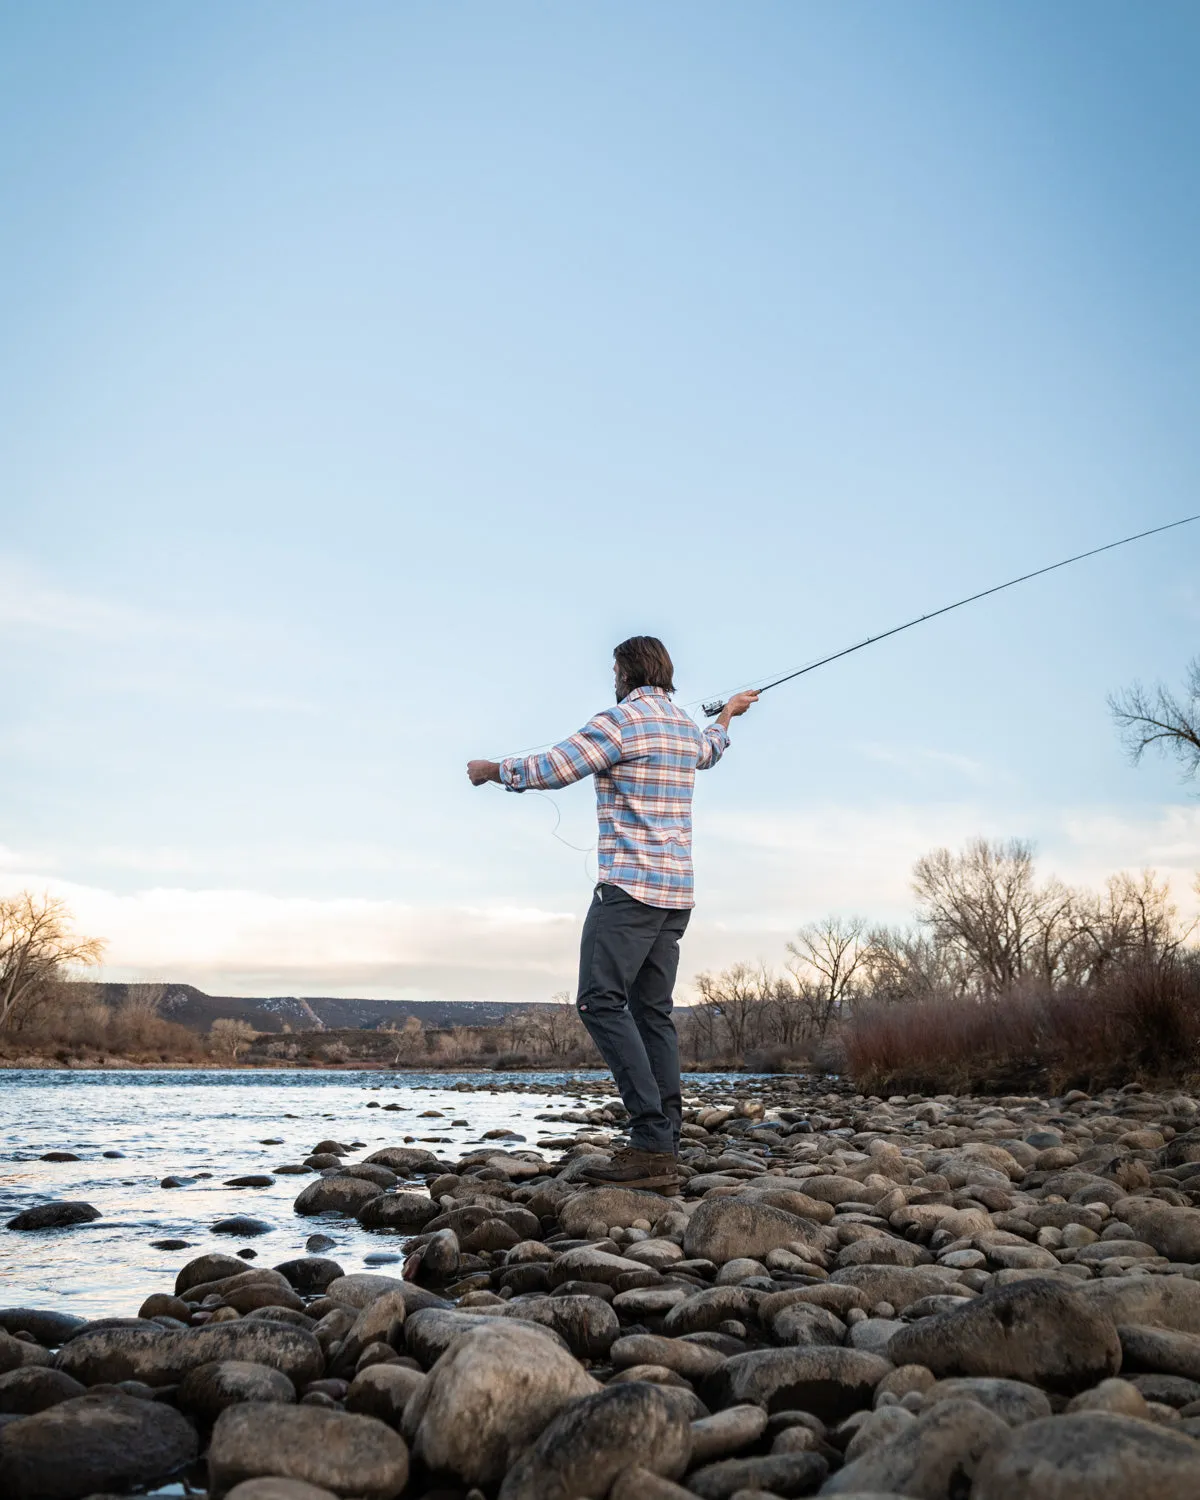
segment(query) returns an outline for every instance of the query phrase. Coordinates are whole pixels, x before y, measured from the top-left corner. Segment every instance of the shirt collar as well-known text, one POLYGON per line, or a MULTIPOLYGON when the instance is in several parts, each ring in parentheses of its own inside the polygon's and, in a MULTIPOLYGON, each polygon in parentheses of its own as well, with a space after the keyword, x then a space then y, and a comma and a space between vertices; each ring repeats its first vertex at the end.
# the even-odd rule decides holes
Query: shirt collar
POLYGON ((669 700, 669 694, 661 688, 645 685, 631 691, 620 702, 626 703, 636 699, 648 697, 656 697, 669 700))

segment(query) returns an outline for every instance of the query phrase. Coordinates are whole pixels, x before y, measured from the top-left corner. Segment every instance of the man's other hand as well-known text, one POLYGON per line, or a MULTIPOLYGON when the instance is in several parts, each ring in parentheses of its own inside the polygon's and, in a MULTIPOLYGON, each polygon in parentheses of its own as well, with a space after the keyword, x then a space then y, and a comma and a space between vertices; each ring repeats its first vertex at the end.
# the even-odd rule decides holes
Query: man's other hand
POLYGON ((759 691, 747 690, 732 696, 727 702, 716 719, 727 730, 732 719, 746 713, 751 705, 759 700, 759 691))
POLYGON ((487 760, 477 759, 467 762, 467 773, 472 785, 478 786, 490 782, 500 782, 500 768, 498 762, 487 760))

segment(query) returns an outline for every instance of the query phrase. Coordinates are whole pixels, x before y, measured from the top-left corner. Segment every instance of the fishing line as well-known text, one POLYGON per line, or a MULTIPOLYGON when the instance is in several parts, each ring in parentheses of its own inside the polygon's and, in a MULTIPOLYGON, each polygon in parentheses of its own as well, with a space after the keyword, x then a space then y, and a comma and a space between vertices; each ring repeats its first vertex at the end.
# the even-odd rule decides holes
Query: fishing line
MULTIPOLYGON (((1200 520, 1197 514, 1126 537, 1080 553, 978 592, 898 625, 819 659, 766 683, 757 689, 760 694, 920 624, 1030 580, 1100 554, 1200 520)), ((726 699, 703 702, 703 712, 710 717, 717 716, 726 705, 726 699)))

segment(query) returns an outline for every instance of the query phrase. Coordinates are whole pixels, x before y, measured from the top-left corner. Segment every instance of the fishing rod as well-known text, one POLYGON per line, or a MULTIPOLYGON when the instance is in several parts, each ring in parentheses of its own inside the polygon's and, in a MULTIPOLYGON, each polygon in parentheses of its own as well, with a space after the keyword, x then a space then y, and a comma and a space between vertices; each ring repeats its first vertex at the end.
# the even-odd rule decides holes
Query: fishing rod
MULTIPOLYGON (((1024 582, 1100 554, 1200 520, 1197 514, 1120 539, 1075 555, 981 591, 898 625, 877 635, 871 636, 778 678, 757 689, 760 694, 918 625, 1024 582)), ((703 704, 702 711, 709 717, 714 717, 724 709, 726 702, 714 700, 703 704)))

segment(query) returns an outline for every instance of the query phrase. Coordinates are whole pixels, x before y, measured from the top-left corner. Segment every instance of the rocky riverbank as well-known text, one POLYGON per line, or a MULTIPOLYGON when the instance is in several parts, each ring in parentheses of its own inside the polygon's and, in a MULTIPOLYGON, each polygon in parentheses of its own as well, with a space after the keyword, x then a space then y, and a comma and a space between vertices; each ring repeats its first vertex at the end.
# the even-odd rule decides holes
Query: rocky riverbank
MULTIPOLYGON (((150 1287, 136 1317, 89 1323, 49 1310, 0 1310, 0 1492, 17 1500, 72 1500, 144 1490, 178 1479, 215 1500, 437 1499, 442 1500, 720 1500, 752 1494, 930 1500, 1192 1500, 1200 1489, 1200 1120, 1196 1099, 1128 1090, 1058 1099, 865 1098, 788 1078, 694 1099, 686 1114, 682 1197, 580 1185, 581 1169, 611 1147, 621 1120, 613 1103, 542 1116, 551 1132, 534 1150, 496 1140, 453 1163, 410 1141, 362 1155, 348 1142, 314 1139, 310 1157, 278 1168, 309 1176, 293 1207, 332 1233, 345 1215, 404 1252, 403 1277, 343 1272, 325 1235, 311 1235, 306 1255, 271 1268, 248 1265, 254 1250, 190 1259, 167 1286, 150 1287)), ((4 1249, 19 1256, 21 1232, 88 1218, 88 1205, 54 1205, 10 1224, 4 1249)))

